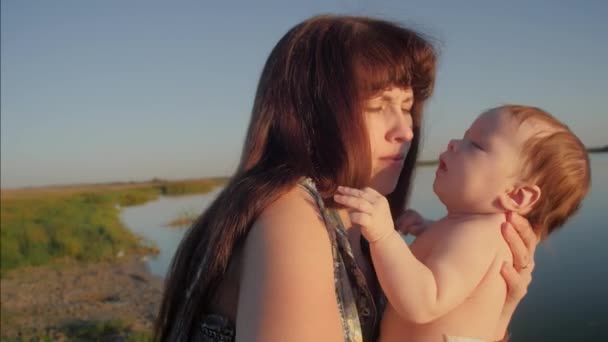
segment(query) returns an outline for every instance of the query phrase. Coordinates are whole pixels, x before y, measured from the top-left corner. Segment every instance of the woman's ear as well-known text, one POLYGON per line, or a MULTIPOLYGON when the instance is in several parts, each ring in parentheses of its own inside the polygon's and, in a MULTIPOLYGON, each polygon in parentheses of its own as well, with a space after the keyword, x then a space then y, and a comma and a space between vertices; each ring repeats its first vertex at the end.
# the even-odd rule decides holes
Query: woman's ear
POLYGON ((537 185, 531 184, 521 184, 516 186, 512 189, 502 194, 499 198, 499 202, 503 208, 508 211, 512 211, 522 215, 528 214, 540 198, 541 194, 541 190, 537 185))

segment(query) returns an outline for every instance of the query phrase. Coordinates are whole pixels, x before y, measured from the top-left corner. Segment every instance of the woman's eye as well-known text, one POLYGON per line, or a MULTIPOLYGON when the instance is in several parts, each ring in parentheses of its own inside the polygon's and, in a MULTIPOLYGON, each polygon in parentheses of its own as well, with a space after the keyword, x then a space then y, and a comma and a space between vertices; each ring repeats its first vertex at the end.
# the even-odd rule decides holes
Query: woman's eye
POLYGON ((472 141, 471 140, 472 145, 476 148, 482 150, 484 149, 478 144, 472 141))
POLYGON ((383 109, 383 107, 369 107, 365 109, 367 110, 365 111, 372 112, 381 112, 383 109))

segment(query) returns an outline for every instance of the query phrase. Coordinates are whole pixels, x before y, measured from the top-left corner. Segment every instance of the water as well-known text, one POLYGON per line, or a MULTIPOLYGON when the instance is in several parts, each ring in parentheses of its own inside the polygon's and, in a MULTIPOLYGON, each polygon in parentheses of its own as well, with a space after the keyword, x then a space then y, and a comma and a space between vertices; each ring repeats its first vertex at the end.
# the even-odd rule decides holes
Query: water
MULTIPOLYGON (((608 240, 608 154, 592 155, 592 189, 578 214, 537 249, 534 278, 527 295, 517 309, 510 327, 513 341, 608 341, 608 250, 604 249, 608 240)), ((123 222, 134 231, 147 238, 156 241, 160 248, 160 254, 148 261, 149 271, 164 277, 184 230, 166 227, 166 223, 182 212, 203 211, 220 189, 208 194, 174 198, 165 198, 140 206, 125 209, 122 214, 123 222)), ((435 168, 418 168, 410 205, 424 215, 433 218, 441 217, 446 211, 431 191, 435 168)))
POLYGON ((122 222, 133 231, 148 240, 155 241, 159 248, 159 254, 149 259, 146 263, 151 273, 164 277, 170 265, 171 261, 176 249, 180 242, 185 231, 184 228, 169 227, 168 223, 184 212, 190 213, 195 212, 202 212, 211 202, 221 189, 218 188, 213 191, 202 195, 197 195, 174 197, 162 197, 158 200, 137 206, 129 207, 122 210, 121 217, 122 222))

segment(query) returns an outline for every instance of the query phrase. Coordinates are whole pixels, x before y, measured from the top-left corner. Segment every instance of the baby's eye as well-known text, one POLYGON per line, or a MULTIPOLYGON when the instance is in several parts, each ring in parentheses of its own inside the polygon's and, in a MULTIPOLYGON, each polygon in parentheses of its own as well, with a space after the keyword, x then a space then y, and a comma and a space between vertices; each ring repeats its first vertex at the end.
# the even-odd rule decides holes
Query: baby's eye
POLYGON ((484 150, 481 145, 480 145, 477 143, 473 141, 471 141, 471 144, 476 148, 480 150, 484 150))

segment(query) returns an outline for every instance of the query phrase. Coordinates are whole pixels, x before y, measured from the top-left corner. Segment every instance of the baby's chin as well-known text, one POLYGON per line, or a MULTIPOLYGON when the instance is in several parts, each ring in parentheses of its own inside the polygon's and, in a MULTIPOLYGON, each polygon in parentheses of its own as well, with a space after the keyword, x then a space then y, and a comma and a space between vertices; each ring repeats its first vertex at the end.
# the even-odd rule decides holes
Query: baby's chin
POLYGON ((441 201, 445 206, 444 197, 447 197, 445 192, 446 192, 440 184, 438 182, 436 177, 433 183, 433 191, 440 201, 441 201))
POLYGON ((433 190, 439 200, 445 207, 449 213, 488 214, 500 213, 505 212, 492 203, 488 202, 484 203, 480 201, 471 199, 463 199, 462 194, 458 194, 450 191, 449 189, 445 189, 435 183, 433 187, 433 190))
POLYGON ((433 191, 439 200, 445 207, 449 209, 450 205, 449 196, 448 196, 443 192, 441 188, 437 183, 436 180, 433 184, 433 191))

